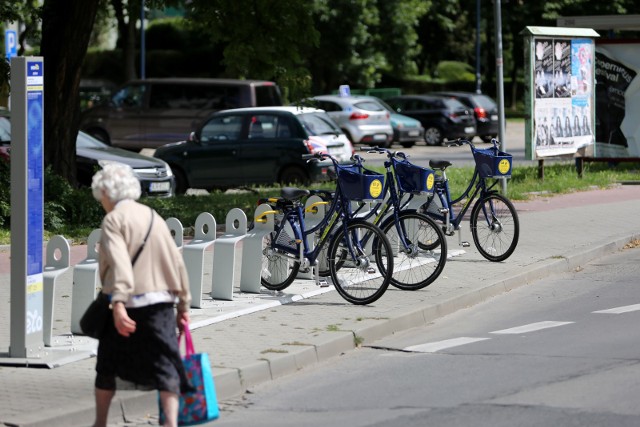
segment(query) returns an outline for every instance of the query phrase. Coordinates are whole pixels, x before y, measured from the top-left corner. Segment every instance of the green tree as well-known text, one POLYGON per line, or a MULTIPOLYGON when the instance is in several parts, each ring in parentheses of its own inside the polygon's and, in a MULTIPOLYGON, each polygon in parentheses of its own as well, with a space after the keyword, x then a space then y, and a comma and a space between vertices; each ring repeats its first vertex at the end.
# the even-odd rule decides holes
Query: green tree
POLYGON ((275 80, 283 86, 290 89, 289 97, 294 98, 308 91, 309 83, 309 73, 305 65, 305 52, 317 44, 319 35, 314 27, 308 2, 303 0, 193 0, 186 5, 189 19, 209 32, 214 43, 224 44, 224 62, 227 77, 275 80))
POLYGON ((54 172, 68 180, 72 184, 76 183, 75 150, 75 142, 79 127, 80 112, 79 107, 79 88, 82 65, 87 49, 100 0, 45 0, 43 4, 42 17, 42 38, 40 52, 44 59, 44 78, 45 94, 44 98, 45 164, 52 166, 54 172))

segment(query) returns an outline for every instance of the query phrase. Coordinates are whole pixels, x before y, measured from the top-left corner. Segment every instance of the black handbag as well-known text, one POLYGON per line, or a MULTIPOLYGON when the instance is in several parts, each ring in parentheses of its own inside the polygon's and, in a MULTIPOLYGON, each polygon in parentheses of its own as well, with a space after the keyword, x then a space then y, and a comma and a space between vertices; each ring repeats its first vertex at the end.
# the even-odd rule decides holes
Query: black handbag
MULTIPOLYGON (((80 320, 80 327, 84 335, 97 339, 101 337, 103 333, 111 315, 110 299, 110 295, 99 292, 97 297, 89 306, 83 315, 80 320)), ((154 214, 151 209, 151 223, 142 244, 132 259, 132 266, 134 266, 139 256, 145 245, 150 233, 153 224, 154 214)))
POLYGON ((80 327, 84 335, 97 339, 101 337, 111 314, 110 303, 110 299, 109 295, 99 292, 97 297, 89 306, 80 320, 80 327))

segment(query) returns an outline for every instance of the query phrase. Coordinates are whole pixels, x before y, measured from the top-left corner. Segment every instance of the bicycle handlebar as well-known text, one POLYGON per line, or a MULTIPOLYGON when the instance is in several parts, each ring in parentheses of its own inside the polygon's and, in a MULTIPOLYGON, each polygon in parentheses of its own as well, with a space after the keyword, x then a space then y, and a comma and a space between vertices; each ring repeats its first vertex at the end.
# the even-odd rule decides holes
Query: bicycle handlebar
MULTIPOLYGON (((469 140, 459 138, 453 142, 446 144, 450 147, 456 147, 461 146, 466 144, 469 145, 472 150, 472 151, 476 149, 473 143, 469 140)), ((493 147, 496 151, 499 150, 499 144, 496 138, 492 138, 491 141, 493 147)))
POLYGON ((365 147, 361 147, 361 151, 366 151, 369 153, 373 153, 386 154, 388 158, 397 157, 403 160, 406 160, 408 156, 404 152, 400 151, 393 151, 386 148, 376 146, 374 147, 369 147, 363 146, 365 147))

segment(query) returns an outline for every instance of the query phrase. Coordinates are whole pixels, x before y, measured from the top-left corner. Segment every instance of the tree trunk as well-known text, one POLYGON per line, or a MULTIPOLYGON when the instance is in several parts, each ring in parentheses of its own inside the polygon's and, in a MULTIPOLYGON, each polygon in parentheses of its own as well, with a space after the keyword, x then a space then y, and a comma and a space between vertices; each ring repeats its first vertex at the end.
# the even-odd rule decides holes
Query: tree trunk
POLYGON ((79 103, 79 86, 83 61, 85 57, 98 8, 99 0, 44 0, 42 15, 42 31, 41 54, 44 59, 44 155, 45 165, 51 165, 55 172, 68 180, 72 184, 76 183, 75 143, 79 127, 80 114, 79 103))

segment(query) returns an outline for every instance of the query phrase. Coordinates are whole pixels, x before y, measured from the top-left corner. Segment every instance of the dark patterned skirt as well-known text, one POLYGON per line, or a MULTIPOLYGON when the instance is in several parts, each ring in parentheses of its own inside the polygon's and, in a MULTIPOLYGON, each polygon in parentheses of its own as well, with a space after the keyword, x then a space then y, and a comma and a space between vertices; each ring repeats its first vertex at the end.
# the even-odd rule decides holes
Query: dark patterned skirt
POLYGON ((115 376, 144 387, 180 394, 191 389, 183 367, 176 331, 176 320, 173 303, 162 303, 140 308, 127 308, 128 316, 136 322, 136 331, 128 337, 121 336, 115 328, 112 318, 99 342, 96 369, 96 387, 103 389, 115 389, 115 376))

